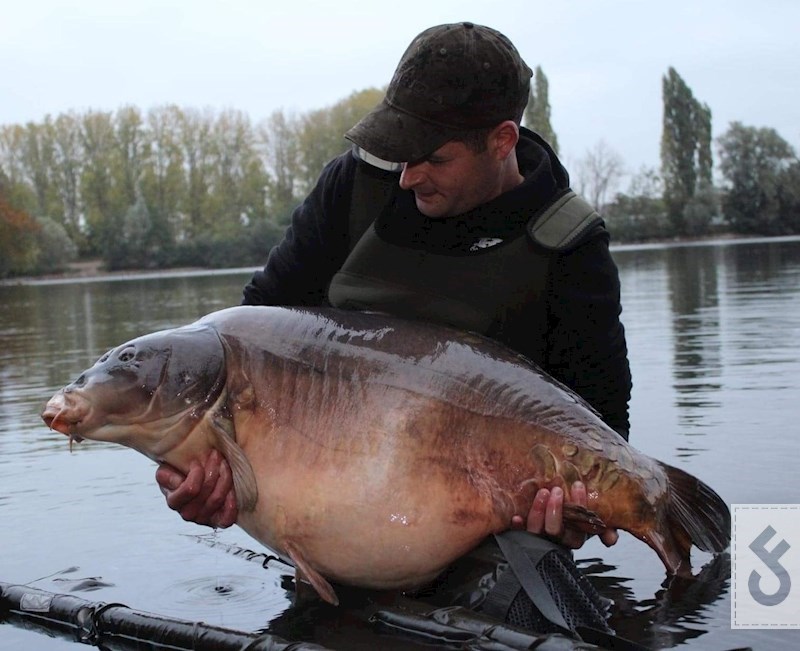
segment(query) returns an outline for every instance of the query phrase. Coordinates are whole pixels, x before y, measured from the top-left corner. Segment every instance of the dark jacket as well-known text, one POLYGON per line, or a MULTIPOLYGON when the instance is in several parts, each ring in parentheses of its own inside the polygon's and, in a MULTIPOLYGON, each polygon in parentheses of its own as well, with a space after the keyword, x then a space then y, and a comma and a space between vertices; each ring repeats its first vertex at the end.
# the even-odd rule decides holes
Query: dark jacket
MULTIPOLYGON (((509 306, 501 320, 486 333, 533 360, 550 374, 579 393, 598 410, 608 424, 627 437, 631 381, 623 326, 620 322, 620 290, 617 269, 608 251, 609 233, 598 225, 575 247, 563 252, 551 252, 544 292, 538 300, 509 306)), ((362 164, 349 152, 328 163, 314 189, 294 213, 284 238, 270 253, 264 270, 256 273, 244 289, 244 304, 303 305, 327 305, 327 289, 333 275, 341 269, 352 247, 348 233, 351 195, 356 166, 362 164)), ((549 146, 535 134, 524 129, 516 152, 525 182, 466 215, 430 221, 414 209, 412 192, 397 191, 395 204, 377 217, 376 232, 392 244, 454 255, 471 255, 472 244, 483 238, 509 239, 523 234, 528 220, 569 187, 568 175, 549 146)))

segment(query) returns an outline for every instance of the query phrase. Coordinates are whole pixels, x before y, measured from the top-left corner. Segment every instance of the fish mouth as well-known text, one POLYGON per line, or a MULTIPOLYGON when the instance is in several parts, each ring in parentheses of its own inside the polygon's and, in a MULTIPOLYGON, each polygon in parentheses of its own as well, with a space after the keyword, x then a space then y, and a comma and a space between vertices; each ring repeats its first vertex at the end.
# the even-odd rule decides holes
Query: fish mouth
POLYGON ((52 430, 57 431, 69 437, 69 447, 72 452, 73 442, 81 443, 84 439, 73 430, 80 425, 88 410, 87 406, 84 401, 75 400, 61 390, 49 400, 44 409, 41 416, 47 426, 52 430))

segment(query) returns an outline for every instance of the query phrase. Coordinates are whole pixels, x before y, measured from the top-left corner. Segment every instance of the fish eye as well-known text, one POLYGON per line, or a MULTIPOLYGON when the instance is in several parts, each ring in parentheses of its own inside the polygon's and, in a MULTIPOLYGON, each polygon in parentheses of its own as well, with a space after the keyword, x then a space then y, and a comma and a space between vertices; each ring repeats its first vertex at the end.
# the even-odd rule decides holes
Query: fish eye
POLYGON ((133 348, 127 348, 119 353, 118 360, 122 362, 129 362, 135 358, 135 352, 133 348))

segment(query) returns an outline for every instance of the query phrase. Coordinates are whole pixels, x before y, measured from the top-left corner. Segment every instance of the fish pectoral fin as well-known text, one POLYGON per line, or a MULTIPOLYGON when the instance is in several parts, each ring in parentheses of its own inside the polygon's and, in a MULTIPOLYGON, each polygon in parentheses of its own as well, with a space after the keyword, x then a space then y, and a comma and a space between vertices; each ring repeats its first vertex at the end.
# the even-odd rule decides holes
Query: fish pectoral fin
POLYGON ((594 512, 580 505, 564 503, 562 509, 563 519, 569 522, 588 534, 598 534, 607 528, 605 522, 594 512))
POLYGON ((227 461, 231 468, 232 475, 238 510, 242 512, 250 512, 254 510, 258 499, 258 488, 253 468, 242 449, 236 442, 233 434, 231 421, 218 413, 212 418, 211 423, 221 452, 227 461))
POLYGON ((306 579, 312 586, 323 600, 333 605, 339 605, 339 600, 333 588, 327 580, 312 567, 308 563, 299 549, 295 544, 290 541, 284 544, 284 548, 296 567, 296 581, 306 579))

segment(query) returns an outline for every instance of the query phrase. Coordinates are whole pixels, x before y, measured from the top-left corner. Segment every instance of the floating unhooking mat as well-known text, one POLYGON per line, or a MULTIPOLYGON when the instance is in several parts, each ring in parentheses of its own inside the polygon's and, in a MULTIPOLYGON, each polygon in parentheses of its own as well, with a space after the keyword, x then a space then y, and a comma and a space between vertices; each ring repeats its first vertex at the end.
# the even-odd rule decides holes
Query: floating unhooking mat
POLYGON ((26 586, 0 583, 0 623, 8 623, 28 629, 105 649, 124 651, 147 649, 155 651, 165 650, 264 651, 324 651, 324 647, 307 642, 290 642, 269 634, 249 633, 198 623, 166 618, 132 609, 120 604, 90 602, 70 595, 51 593, 26 586))
MULTIPOLYGON (((264 633, 250 633, 194 622, 174 619, 134 610, 122 604, 90 602, 70 595, 52 593, 25 586, 0 582, 0 622, 112 651, 167 651, 234 651, 325 651, 326 647, 303 641, 288 641, 277 636, 264 633)), ((588 651, 602 648, 556 634, 541 636, 523 632, 462 608, 422 609, 420 603, 414 608, 387 607, 374 604, 352 614, 369 624, 376 634, 405 637, 424 642, 425 646, 436 645, 473 651, 509 651, 534 648, 538 651, 588 651)), ((376 637, 376 644, 380 644, 380 637, 376 637)))

